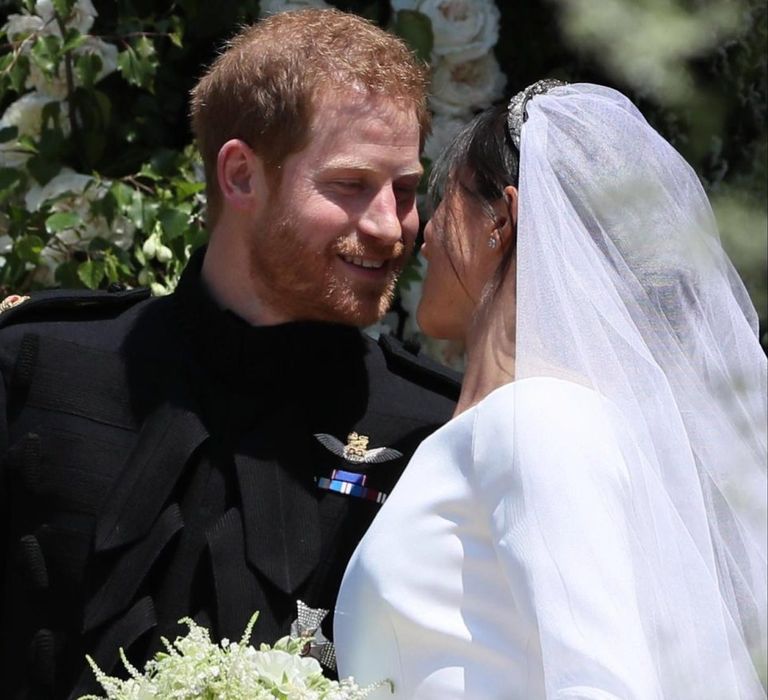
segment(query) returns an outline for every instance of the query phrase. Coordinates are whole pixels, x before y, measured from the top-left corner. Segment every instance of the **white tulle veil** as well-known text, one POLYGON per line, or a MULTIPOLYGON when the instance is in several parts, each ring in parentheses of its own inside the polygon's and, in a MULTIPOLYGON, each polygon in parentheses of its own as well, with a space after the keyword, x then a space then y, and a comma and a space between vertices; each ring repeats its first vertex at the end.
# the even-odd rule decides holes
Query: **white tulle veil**
MULTIPOLYGON (((551 375, 586 385, 602 395, 613 409, 614 425, 604 426, 618 434, 630 479, 631 505, 627 525, 636 594, 656 696, 667 700, 766 697, 759 678, 766 656, 766 540, 766 358, 757 340, 757 317, 743 286, 722 249, 710 205, 695 172, 622 94, 599 85, 577 84, 556 87, 527 101, 521 121, 516 283, 497 289, 489 313, 504 316, 515 302, 515 380, 551 375)), ((557 673, 558 649, 541 639, 545 675, 557 673)))

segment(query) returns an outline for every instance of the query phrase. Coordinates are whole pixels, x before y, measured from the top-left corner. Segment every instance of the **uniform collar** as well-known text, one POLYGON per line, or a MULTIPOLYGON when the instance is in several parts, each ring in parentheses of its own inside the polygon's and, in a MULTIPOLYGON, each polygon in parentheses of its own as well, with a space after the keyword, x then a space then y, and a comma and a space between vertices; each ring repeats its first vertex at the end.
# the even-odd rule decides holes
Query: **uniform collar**
POLYGON ((291 386, 305 386, 306 382, 315 383, 319 375, 331 382, 338 382, 362 369, 362 359, 367 351, 367 344, 359 329, 344 325, 313 321, 301 321, 265 326, 253 326, 234 313, 219 306, 209 292, 202 277, 202 266, 205 249, 200 249, 191 258, 173 296, 177 306, 178 316, 198 363, 221 381, 246 389, 253 381, 262 386, 278 383, 284 390, 291 386))

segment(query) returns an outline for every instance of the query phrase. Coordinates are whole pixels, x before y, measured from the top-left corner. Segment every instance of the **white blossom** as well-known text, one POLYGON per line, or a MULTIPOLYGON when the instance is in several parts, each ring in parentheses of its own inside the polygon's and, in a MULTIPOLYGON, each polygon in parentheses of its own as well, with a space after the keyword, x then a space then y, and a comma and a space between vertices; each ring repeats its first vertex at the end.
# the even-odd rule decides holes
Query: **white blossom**
MULTIPOLYGON (((42 126, 42 115, 44 107, 49 103, 56 100, 49 96, 34 92, 25 95, 9 105, 0 119, 0 129, 15 126, 18 130, 18 137, 27 136, 34 138, 39 136, 42 126)), ((29 158, 32 154, 22 151, 14 138, 13 140, 0 144, 0 167, 21 167, 29 158)))
POLYGON ((8 16, 5 28, 7 36, 10 41, 16 41, 23 36, 43 31, 45 23, 42 18, 36 15, 22 14, 12 14, 8 16))
POLYGON ((25 196, 25 205, 30 212, 37 212, 47 201, 61 197, 66 194, 75 195, 80 195, 94 182, 94 178, 76 172, 69 168, 63 168, 58 174, 44 185, 40 185, 36 183, 31 186, 25 196))
POLYGON ((455 62, 462 62, 483 56, 495 45, 498 39, 500 14, 494 0, 391 0, 392 7, 395 11, 404 10, 416 10, 427 16, 431 21, 434 38, 433 54, 437 57, 444 57, 455 62))
MULTIPOLYGON (((90 0, 77 0, 74 5, 67 22, 67 26, 76 29, 80 34, 85 34, 91 29, 95 18, 98 14, 90 0)), ((55 12, 52 0, 38 0, 35 4, 35 13, 40 16, 45 24, 46 29, 52 33, 61 35, 60 29, 55 18, 55 12)))
POLYGON ((501 97, 506 83, 506 77, 501 70, 495 57, 491 52, 482 57, 458 64, 446 60, 438 61, 434 68, 432 80, 432 94, 430 98, 430 105, 435 113, 454 116, 467 116, 475 109, 483 109, 491 105, 493 101, 501 97))
POLYGON ((323 0, 262 0, 260 4, 261 15, 264 16, 285 12, 309 8, 316 8, 325 9, 331 7, 323 0))
MULTIPOLYGON (((29 74, 25 86, 57 100, 63 100, 67 97, 69 89, 66 79, 65 68, 63 64, 59 65, 56 75, 45 74, 35 62, 31 62, 29 74)), ((97 37, 88 36, 82 45, 72 52, 75 60, 80 56, 89 54, 98 56, 101 61, 101 67, 94 81, 99 81, 117 69, 118 50, 115 45, 108 43, 97 37)), ((76 81, 76 74, 72 77, 76 81)))
POLYGON ((86 249, 91 241, 96 237, 108 240, 121 249, 128 249, 132 243, 135 230, 134 224, 121 215, 114 218, 111 227, 104 216, 93 214, 92 203, 105 195, 110 183, 104 181, 99 182, 93 177, 76 172, 69 168, 63 168, 57 175, 44 185, 33 184, 25 195, 25 206, 32 213, 49 205, 51 213, 64 212, 74 212, 79 222, 77 228, 58 231, 49 239, 40 256, 41 267, 46 268, 51 272, 69 257, 72 251, 86 249))

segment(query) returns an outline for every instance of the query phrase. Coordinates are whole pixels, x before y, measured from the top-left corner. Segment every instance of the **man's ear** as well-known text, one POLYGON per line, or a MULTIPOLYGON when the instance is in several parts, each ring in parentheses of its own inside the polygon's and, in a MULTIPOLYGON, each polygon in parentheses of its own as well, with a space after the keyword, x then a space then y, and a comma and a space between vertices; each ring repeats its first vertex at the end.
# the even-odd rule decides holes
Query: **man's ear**
POLYGON ((238 139, 231 139, 220 148, 217 158, 217 177, 222 199, 225 205, 239 211, 251 211, 262 207, 267 198, 267 182, 263 162, 246 143, 238 139))

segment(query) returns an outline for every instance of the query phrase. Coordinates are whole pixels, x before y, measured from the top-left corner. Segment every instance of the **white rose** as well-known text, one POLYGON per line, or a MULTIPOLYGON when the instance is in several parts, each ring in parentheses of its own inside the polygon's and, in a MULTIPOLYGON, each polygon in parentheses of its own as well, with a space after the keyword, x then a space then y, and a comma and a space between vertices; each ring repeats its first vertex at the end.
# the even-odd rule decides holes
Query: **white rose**
POLYGON ((69 168, 63 168, 60 172, 43 186, 36 184, 32 185, 25 196, 26 207, 29 211, 34 212, 40 209, 46 201, 61 197, 66 194, 77 195, 82 195, 90 184, 95 181, 92 177, 76 172, 69 168))
MULTIPOLYGON (((18 136, 29 136, 34 138, 40 135, 42 124, 42 113, 45 106, 54 100, 50 96, 32 92, 23 96, 8 106, 0 121, 0 128, 15 126, 18 130, 18 136)), ((32 154, 21 152, 15 139, 10 141, 0 144, 0 167, 18 167, 24 164, 32 154)))
MULTIPOLYGON (((57 100, 65 100, 69 90, 65 75, 64 65, 60 65, 56 75, 52 77, 43 73, 35 63, 31 61, 29 74, 26 83, 26 87, 57 100)), ((116 46, 108 43, 96 37, 88 36, 82 45, 74 51, 75 57, 88 54, 97 54, 101 60, 101 67, 95 81, 99 81, 117 69, 118 50, 116 46)), ((72 77, 76 79, 76 74, 72 77)))
POLYGON ((58 70, 56 75, 52 77, 44 73, 35 62, 31 62, 28 76, 25 83, 25 87, 36 91, 40 94, 49 97, 53 100, 60 101, 66 99, 68 92, 68 87, 63 66, 59 66, 58 70))
POLYGON ((97 37, 88 36, 80 47, 75 51, 76 56, 91 54, 99 55, 102 65, 96 80, 97 82, 116 70, 117 68, 118 48, 113 44, 108 43, 97 37))
POLYGON ((432 94, 430 98, 430 105, 435 113, 456 116, 469 115, 473 110, 486 108, 495 100, 501 97, 506 83, 506 77, 502 72, 494 55, 490 53, 480 58, 457 64, 450 61, 442 60, 435 65, 431 85, 432 94))
POLYGON ((435 56, 443 56, 458 62, 470 60, 486 54, 498 41, 500 13, 494 0, 391 0, 392 7, 395 11, 404 10, 416 10, 427 16, 431 21, 434 38, 433 52, 435 56))
POLYGON ((331 7, 323 0, 263 0, 260 4, 261 12, 261 16, 265 16, 278 13, 309 8, 318 8, 325 9, 331 7))
POLYGON ((253 657, 252 662, 254 668, 260 676, 281 690, 306 689, 306 680, 323 672, 318 661, 311 657, 299 657, 280 650, 263 651, 253 657))
POLYGON ((459 131, 467 122, 467 118, 445 114, 436 114, 433 119, 431 132, 425 143, 424 150, 424 154, 430 161, 434 162, 447 147, 459 131))
POLYGON ((39 32, 43 30, 44 26, 44 21, 40 17, 33 15, 21 14, 12 14, 8 16, 5 28, 9 41, 15 41, 23 35, 28 35, 34 32, 39 32))
MULTIPOLYGON (((73 8, 69 21, 66 23, 68 27, 75 28, 82 34, 86 34, 91 29, 95 18, 98 14, 90 0, 77 0, 73 8)), ((55 11, 53 5, 52 0, 37 0, 35 7, 35 13, 43 19, 47 29, 56 34, 61 34, 58 24, 55 18, 55 11)))

